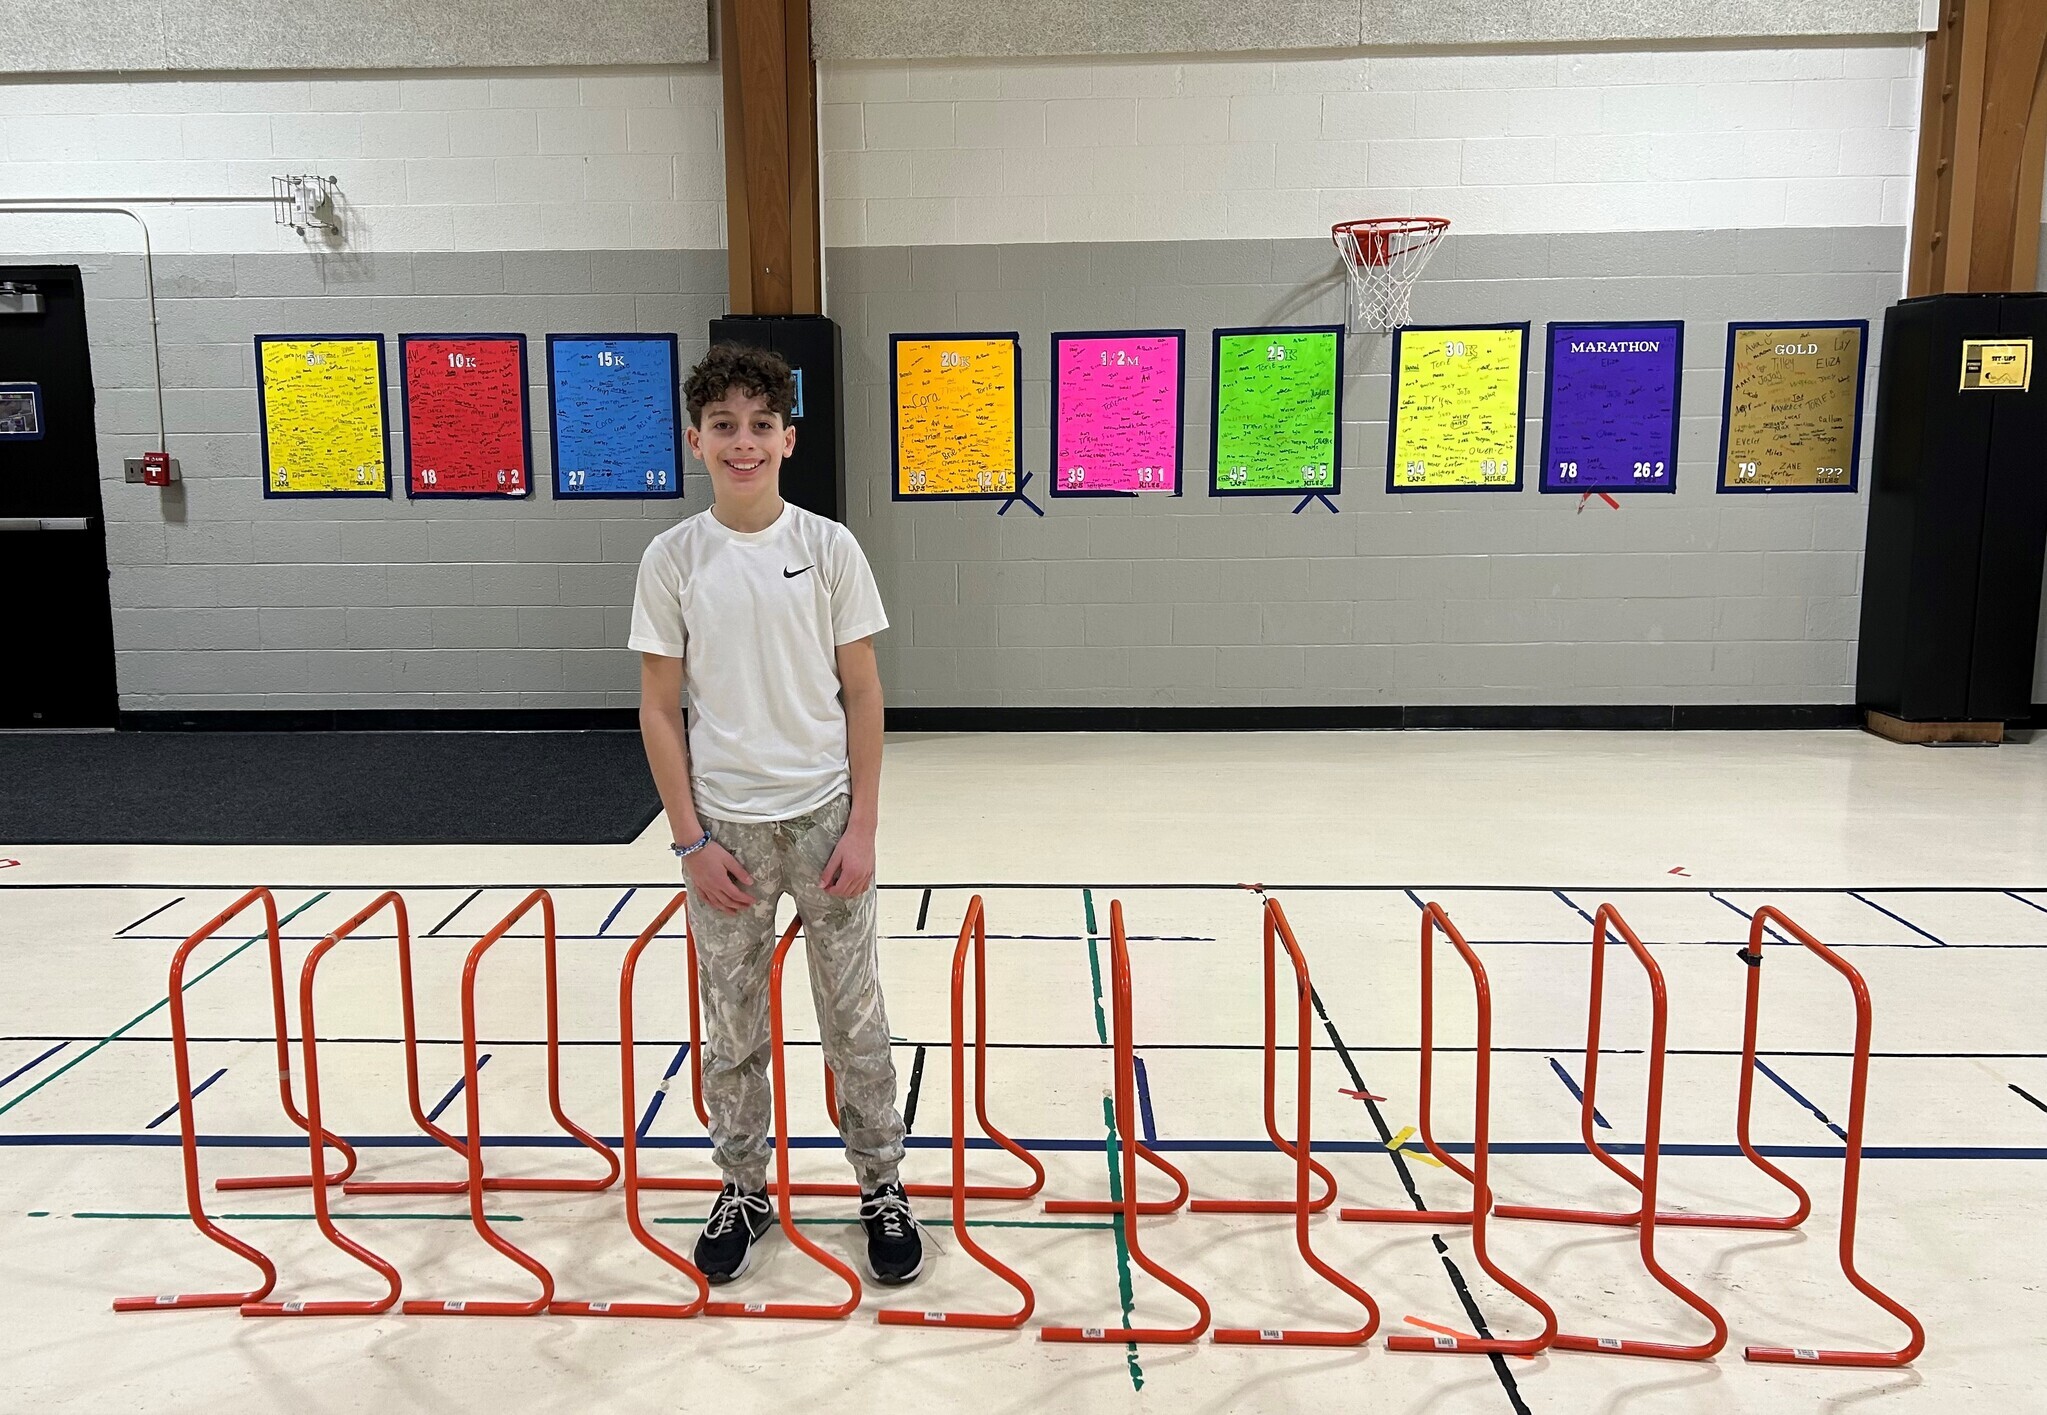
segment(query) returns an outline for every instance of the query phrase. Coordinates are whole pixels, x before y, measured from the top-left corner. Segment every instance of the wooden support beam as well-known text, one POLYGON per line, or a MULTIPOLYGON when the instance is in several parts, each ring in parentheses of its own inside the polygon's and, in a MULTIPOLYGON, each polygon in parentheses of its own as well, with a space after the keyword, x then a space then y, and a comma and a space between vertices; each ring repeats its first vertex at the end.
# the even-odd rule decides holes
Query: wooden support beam
POLYGON ((719 38, 724 89, 729 307, 732 314, 818 314, 822 301, 815 65, 810 54, 810 0, 720 0, 719 38))
POLYGON ((1941 0, 1940 24, 1926 50, 1908 294, 2036 289, 2043 177, 2047 164, 2047 6, 2036 0, 1941 0))

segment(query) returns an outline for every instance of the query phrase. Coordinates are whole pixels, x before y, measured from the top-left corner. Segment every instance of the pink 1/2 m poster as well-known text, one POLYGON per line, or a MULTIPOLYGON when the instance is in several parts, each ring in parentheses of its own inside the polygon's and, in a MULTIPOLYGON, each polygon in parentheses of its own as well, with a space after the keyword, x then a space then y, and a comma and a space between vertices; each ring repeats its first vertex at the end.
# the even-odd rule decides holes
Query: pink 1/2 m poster
POLYGON ((1127 496, 1153 492, 1177 495, 1181 492, 1181 443, 1184 408, 1184 330, 1054 333, 1052 405, 1052 494, 1056 496, 1127 496))

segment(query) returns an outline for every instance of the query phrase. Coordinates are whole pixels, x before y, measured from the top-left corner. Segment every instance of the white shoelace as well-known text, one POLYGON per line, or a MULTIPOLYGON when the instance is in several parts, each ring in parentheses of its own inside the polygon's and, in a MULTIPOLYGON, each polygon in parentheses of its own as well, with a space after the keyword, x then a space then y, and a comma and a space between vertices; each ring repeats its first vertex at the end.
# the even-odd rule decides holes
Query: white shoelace
POLYGON ((722 1237, 742 1220, 743 1215, 750 1210, 764 1217, 772 1215, 772 1206, 764 1195, 745 1193, 729 1183, 722 1191, 705 1226, 705 1236, 714 1240, 722 1237))
POLYGON ((859 1214, 863 1222, 879 1221, 886 1237, 893 1241, 900 1241, 913 1231, 921 1231, 904 1194, 899 1188, 891 1187, 863 1199, 859 1214))

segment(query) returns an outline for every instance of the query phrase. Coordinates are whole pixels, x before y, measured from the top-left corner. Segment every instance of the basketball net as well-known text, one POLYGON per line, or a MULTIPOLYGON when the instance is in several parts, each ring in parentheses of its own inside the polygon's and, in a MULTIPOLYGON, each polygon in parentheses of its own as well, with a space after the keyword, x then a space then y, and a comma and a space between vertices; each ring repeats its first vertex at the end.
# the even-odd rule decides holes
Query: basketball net
POLYGON ((1377 218, 1338 223, 1332 229, 1332 238, 1347 265, 1349 323, 1358 330, 1390 330, 1410 324, 1409 303, 1412 288, 1450 224, 1449 219, 1436 217, 1377 218))

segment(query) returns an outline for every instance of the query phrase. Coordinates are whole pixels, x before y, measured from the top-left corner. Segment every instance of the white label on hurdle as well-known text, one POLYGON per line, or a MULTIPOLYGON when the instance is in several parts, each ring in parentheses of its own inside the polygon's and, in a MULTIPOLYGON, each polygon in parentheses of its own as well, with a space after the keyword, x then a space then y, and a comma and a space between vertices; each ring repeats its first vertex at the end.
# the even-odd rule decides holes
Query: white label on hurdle
POLYGON ((593 1313, 608 1313, 611 1308, 611 1303, 607 1301, 589 1302, 589 1311, 593 1313))
POLYGON ((179 1294, 158 1295, 154 1300, 157 1306, 175 1306, 179 1300, 179 1294))
POLYGON ((1098 1340, 1104 1336, 1104 1328, 1098 1327, 1083 1327, 1080 1332, 1083 1338, 1089 1340, 1098 1340))
POLYGON ((458 1313, 466 1310, 466 1300, 445 1301, 443 1307, 445 1312, 458 1313))
POLYGON ((763 1302, 750 1302, 743 1304, 743 1311, 749 1314, 760 1314, 766 1312, 767 1304, 763 1302))
POLYGON ((1601 1337, 1596 1342, 1601 1349, 1617 1351, 1622 1349, 1623 1343, 1619 1338, 1601 1337))
POLYGON ((1802 1361, 1817 1361, 1819 1357, 1818 1350, 1809 1348, 1794 1348, 1792 1353, 1795 1359, 1802 1361))
POLYGON ((941 1323, 946 1322, 947 1314, 943 1311, 927 1311, 922 1314, 926 1322, 941 1323))
POLYGON ((287 1313, 298 1313, 304 1310, 305 1304, 303 1300, 292 1300, 282 1304, 281 1310, 287 1313))
POLYGON ((1260 1329, 1259 1334, 1260 1341, 1271 1342, 1284 1341, 1284 1332, 1277 1329, 1260 1329))
POLYGON ((1439 1350, 1455 1350, 1457 1343, 1457 1338, 1449 1336, 1437 1336, 1433 1338, 1433 1346, 1439 1350))

